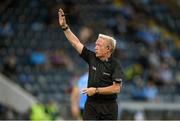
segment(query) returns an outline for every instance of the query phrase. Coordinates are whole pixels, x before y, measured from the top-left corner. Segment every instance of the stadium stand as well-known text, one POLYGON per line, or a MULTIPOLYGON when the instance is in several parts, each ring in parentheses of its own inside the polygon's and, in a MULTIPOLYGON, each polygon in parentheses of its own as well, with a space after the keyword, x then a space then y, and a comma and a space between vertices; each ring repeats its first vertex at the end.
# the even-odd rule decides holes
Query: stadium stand
MULTIPOLYGON (((179 11, 179 6, 174 7, 176 1, 169 3, 168 1, 156 0, 90 0, 56 0, 52 1, 48 0, 0 0, 0 71, 14 82, 19 85, 39 100, 42 104, 47 105, 50 99, 55 100, 59 107, 59 114, 62 119, 70 119, 69 113, 70 111, 70 95, 74 77, 79 76, 85 71, 85 64, 68 42, 58 24, 58 17, 57 12, 61 6, 68 15, 67 18, 71 28, 76 35, 80 36, 81 31, 84 36, 82 42, 91 48, 98 34, 101 33, 112 35, 117 39, 117 49, 114 55, 121 61, 124 70, 125 78, 123 82, 123 86, 122 91, 119 95, 118 99, 119 103, 129 101, 135 104, 137 102, 176 103, 180 102, 180 61, 180 43, 179 36, 180 32, 179 11), (84 34, 84 27, 88 27, 87 37, 84 34)), ((151 109, 144 109, 144 113, 134 110, 130 110, 126 107, 122 111, 119 119, 124 119, 133 120, 135 114, 145 115, 146 119, 180 119, 180 109, 176 110, 168 111, 168 109, 163 110, 159 110, 155 108, 151 109)), ((18 111, 9 118, 6 117, 8 111, 2 111, 10 108, 0 104, 0 115, 1 119, 29 119, 31 115, 19 116, 18 111)))

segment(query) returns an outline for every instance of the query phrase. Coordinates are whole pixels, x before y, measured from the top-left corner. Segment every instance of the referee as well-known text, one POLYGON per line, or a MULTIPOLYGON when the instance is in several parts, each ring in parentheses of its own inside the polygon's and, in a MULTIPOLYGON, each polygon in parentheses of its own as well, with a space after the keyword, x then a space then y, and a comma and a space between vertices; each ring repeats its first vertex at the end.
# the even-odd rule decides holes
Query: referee
POLYGON ((63 10, 59 8, 59 23, 65 34, 65 35, 71 44, 77 51, 84 60, 88 63, 89 67, 88 88, 85 88, 82 93, 87 94, 88 96, 85 106, 84 112, 83 115, 83 120, 117 120, 118 110, 118 106, 116 101, 117 95, 120 91, 122 82, 122 71, 119 62, 111 56, 116 46, 116 40, 113 38, 109 36, 101 34, 100 33, 96 42, 95 51, 95 53, 87 49, 72 32, 66 22, 65 16, 63 10))

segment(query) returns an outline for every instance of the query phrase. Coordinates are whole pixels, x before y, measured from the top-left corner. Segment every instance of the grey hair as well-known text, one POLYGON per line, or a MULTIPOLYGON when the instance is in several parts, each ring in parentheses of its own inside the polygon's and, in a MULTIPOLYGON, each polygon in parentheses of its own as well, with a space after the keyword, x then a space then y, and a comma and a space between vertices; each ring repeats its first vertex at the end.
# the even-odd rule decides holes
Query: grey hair
POLYGON ((112 37, 107 35, 101 34, 99 34, 98 38, 102 38, 107 40, 111 43, 113 51, 114 51, 116 47, 116 43, 117 43, 115 39, 112 37))

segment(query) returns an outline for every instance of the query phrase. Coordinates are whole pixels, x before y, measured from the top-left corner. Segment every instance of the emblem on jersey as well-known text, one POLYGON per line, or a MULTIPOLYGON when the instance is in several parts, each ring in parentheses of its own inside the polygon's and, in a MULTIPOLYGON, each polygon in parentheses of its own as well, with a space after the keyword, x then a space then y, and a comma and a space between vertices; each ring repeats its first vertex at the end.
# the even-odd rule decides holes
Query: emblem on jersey
POLYGON ((92 69, 95 70, 96 70, 96 67, 93 66, 92 69))
POLYGON ((110 74, 105 72, 102 73, 105 75, 110 76, 110 74))

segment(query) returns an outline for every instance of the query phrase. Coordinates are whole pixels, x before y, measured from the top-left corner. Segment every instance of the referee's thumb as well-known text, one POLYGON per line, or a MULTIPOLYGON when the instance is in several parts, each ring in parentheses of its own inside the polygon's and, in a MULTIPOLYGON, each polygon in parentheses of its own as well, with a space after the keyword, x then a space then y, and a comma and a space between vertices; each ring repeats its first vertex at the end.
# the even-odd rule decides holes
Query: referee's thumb
POLYGON ((82 91, 83 94, 86 94, 87 92, 87 88, 84 88, 82 91))

